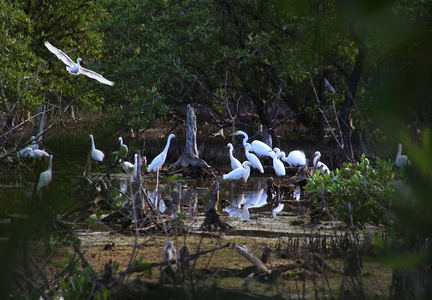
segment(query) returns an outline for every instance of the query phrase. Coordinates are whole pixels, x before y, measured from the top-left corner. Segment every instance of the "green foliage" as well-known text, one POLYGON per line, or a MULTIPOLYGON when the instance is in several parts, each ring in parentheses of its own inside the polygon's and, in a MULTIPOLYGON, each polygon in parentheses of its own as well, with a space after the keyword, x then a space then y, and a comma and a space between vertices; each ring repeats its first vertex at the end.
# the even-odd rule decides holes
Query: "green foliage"
POLYGON ((64 277, 60 277, 58 282, 60 287, 59 295, 68 300, 77 299, 109 299, 109 290, 100 284, 96 275, 91 266, 89 266, 82 268, 79 260, 77 260, 75 256, 68 252, 68 260, 64 266, 68 271, 68 275, 64 277))
POLYGON ((343 163, 343 168, 335 170, 329 174, 320 174, 317 172, 309 179, 309 183, 305 188, 308 192, 308 197, 318 200, 319 205, 327 204, 330 208, 332 215, 337 219, 345 222, 350 225, 352 216, 353 225, 358 228, 362 228, 368 223, 377 225, 382 224, 388 224, 388 217, 386 213, 392 204, 392 196, 394 188, 392 183, 394 175, 391 161, 377 158, 374 167, 370 162, 363 154, 359 163, 343 163), (325 202, 319 200, 324 199, 325 202))

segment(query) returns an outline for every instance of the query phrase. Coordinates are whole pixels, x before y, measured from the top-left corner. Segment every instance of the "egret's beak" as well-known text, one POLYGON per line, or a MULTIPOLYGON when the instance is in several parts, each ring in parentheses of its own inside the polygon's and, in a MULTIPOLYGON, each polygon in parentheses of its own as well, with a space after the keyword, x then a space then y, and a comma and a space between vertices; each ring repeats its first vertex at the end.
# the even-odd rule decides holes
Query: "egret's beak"
POLYGON ((236 135, 236 132, 234 132, 230 134, 228 135, 230 136, 236 135))

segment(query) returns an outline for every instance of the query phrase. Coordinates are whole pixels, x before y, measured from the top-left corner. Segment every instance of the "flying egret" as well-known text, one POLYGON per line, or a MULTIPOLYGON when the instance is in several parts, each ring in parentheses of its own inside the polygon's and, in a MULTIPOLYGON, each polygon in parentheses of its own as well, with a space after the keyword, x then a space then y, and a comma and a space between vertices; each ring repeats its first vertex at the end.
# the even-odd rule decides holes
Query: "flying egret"
POLYGON ((317 171, 318 169, 321 175, 322 174, 330 174, 330 171, 326 164, 325 164, 320 161, 319 160, 321 156, 321 153, 318 151, 317 150, 314 154, 313 161, 313 165, 317 171))
POLYGON ((167 156, 168 150, 170 145, 171 139, 177 137, 173 134, 170 134, 167 140, 166 146, 162 152, 154 158, 148 167, 148 172, 154 171, 158 171, 161 168, 165 161, 167 156))
POLYGON ((113 86, 115 83, 105 78, 101 75, 93 71, 81 67, 82 59, 78 58, 76 64, 69 56, 59 49, 53 46, 47 41, 45 41, 45 45, 48 49, 51 52, 57 56, 57 58, 67 65, 66 68, 69 73, 73 75, 85 75, 102 83, 108 85, 113 86))
POLYGON ((39 145, 37 143, 35 136, 32 136, 31 139, 31 144, 24 148, 19 151, 18 154, 19 157, 27 157, 29 155, 30 149, 36 150, 34 149, 39 149, 39 145))
POLYGON ((35 149, 29 148, 27 154, 28 157, 36 158, 37 159, 41 159, 43 157, 48 157, 49 155, 45 150, 37 149, 35 149))
POLYGON ((242 167, 242 165, 240 161, 236 158, 233 155, 233 149, 234 149, 232 144, 230 143, 228 143, 227 146, 229 149, 229 154, 231 165, 231 166, 233 170, 237 168, 242 167))
MULTIPOLYGON (((270 146, 269 146, 263 142, 258 140, 255 140, 250 143, 251 147, 251 151, 259 155, 272 157, 273 153, 271 152, 273 152, 270 146)), ((245 146, 246 145, 249 138, 247 134, 243 131, 237 131, 234 133, 230 135, 243 135, 244 137, 243 142, 243 146, 245 146)))
POLYGON ((307 165, 306 157, 303 151, 299 150, 292 150, 287 157, 284 151, 280 151, 279 155, 278 156, 281 160, 287 163, 292 166, 303 166, 307 165))
POLYGON ((402 145, 400 142, 398 145, 398 150, 395 161, 395 165, 398 167, 403 167, 407 165, 410 165, 411 163, 406 155, 402 155, 402 145))
POLYGON ((260 161, 257 156, 252 153, 249 152, 250 148, 251 150, 251 146, 249 143, 245 143, 247 144, 244 146, 245 151, 245 155, 247 159, 251 164, 251 166, 257 169, 262 173, 264 173, 264 170, 262 165, 260 161))
POLYGON ((227 174, 224 174, 223 177, 224 180, 237 180, 243 178, 244 182, 246 182, 250 174, 250 168, 251 164, 249 161, 245 161, 242 163, 242 167, 237 168, 233 170, 227 174))
POLYGON ((279 148, 275 148, 271 151, 274 153, 272 157, 273 161, 273 167, 275 172, 277 176, 285 176, 286 174, 285 166, 284 165, 280 159, 278 158, 280 153, 280 149, 279 148))
POLYGON ((49 162, 47 170, 42 172, 39 177, 39 179, 37 187, 37 191, 41 191, 39 190, 43 187, 49 186, 48 185, 52 180, 52 165, 53 155, 50 155, 49 158, 49 162))
POLYGON ((95 148, 94 138, 92 134, 90 134, 90 136, 92 144, 91 156, 94 160, 102 162, 105 156, 103 152, 95 148))

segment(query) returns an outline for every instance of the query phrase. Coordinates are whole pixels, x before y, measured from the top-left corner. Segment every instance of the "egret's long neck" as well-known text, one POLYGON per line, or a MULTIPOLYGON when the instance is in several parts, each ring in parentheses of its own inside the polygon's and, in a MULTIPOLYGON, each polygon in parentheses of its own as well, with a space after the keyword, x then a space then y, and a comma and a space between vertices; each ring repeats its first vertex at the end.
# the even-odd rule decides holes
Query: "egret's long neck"
POLYGON ((93 136, 91 136, 92 146, 93 151, 95 149, 95 145, 93 136))
POLYGON ((397 157, 400 157, 402 152, 402 145, 400 144, 398 144, 398 148, 397 157))
POLYGON ((165 155, 168 151, 172 137, 170 136, 167 141, 166 145, 164 149, 164 150, 165 155))
POLYGON ((320 157, 321 156, 318 155, 314 156, 313 161, 314 168, 315 167, 317 167, 317 164, 320 157))
POLYGON ((51 171, 52 171, 52 164, 53 156, 50 156, 48 167, 48 170, 51 171))

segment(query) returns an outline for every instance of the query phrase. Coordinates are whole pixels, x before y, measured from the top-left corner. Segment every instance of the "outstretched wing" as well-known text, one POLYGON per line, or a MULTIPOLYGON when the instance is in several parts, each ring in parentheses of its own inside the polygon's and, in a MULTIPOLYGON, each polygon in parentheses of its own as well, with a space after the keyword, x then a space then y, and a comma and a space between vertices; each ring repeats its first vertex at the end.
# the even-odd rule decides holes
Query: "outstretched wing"
POLYGON ((107 85, 113 86, 114 84, 115 83, 105 78, 101 75, 93 71, 80 67, 78 73, 78 74, 82 74, 87 76, 100 82, 107 85))
POLYGON ((45 41, 45 45, 48 49, 48 50, 54 54, 69 67, 73 67, 75 64, 74 62, 69 56, 59 49, 53 46, 47 41, 45 41))

